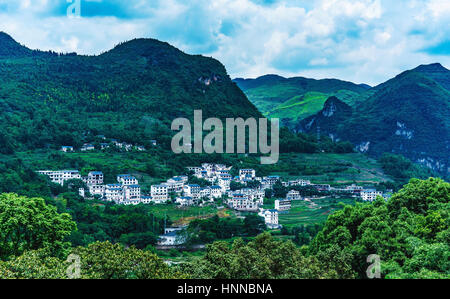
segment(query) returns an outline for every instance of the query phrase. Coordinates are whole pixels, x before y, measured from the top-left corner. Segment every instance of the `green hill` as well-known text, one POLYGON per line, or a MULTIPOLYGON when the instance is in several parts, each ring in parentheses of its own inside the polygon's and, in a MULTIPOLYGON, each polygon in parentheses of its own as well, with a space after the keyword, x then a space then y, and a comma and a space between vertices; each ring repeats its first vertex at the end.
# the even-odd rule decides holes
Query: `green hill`
POLYGON ((325 117, 327 106, 315 115, 302 121, 296 129, 306 132, 315 132, 319 126, 322 132, 343 140, 348 140, 354 143, 360 151, 378 156, 385 152, 399 153, 432 169, 448 175, 450 171, 449 151, 450 147, 450 92, 449 88, 450 76, 450 71, 438 64, 424 65, 412 70, 407 71, 388 81, 370 90, 370 95, 367 100, 363 101, 352 107, 352 111, 336 111, 333 116, 325 117))
POLYGON ((213 116, 223 119, 227 117, 260 117, 258 110, 249 102, 244 94, 230 79, 223 65, 216 60, 200 56, 188 55, 166 43, 151 39, 137 39, 119 45, 112 50, 97 56, 82 56, 75 53, 61 54, 31 50, 17 43, 5 33, 0 33, 0 153, 11 153, 22 150, 70 145, 78 146, 95 135, 100 134, 136 144, 149 144, 150 139, 158 139, 161 144, 170 145, 170 125, 173 119, 180 117, 193 118, 193 109, 202 109, 204 118, 213 116))
POLYGON ((365 94, 369 86, 363 85, 357 85, 353 83, 334 79, 317 80, 299 77, 291 78, 285 78, 275 75, 268 75, 253 79, 242 79, 240 78, 233 80, 245 93, 253 104, 266 116, 270 118, 280 118, 285 126, 293 127, 298 122, 320 111, 328 97, 335 96, 346 103, 352 106, 358 102, 365 100, 365 94))

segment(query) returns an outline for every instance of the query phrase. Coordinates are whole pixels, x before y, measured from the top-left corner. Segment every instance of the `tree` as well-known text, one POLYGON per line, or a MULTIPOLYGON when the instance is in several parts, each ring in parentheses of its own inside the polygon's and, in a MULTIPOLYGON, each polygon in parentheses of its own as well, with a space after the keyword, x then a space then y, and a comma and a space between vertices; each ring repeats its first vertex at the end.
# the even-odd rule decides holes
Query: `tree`
POLYGON ((45 204, 44 199, 40 198, 30 198, 10 193, 10 194, 0 194, 0 259, 5 259, 12 255, 18 256, 27 250, 34 250, 42 248, 47 248, 54 254, 61 254, 63 250, 68 249, 71 244, 64 239, 76 228, 76 224, 72 220, 70 215, 65 213, 58 214, 56 208, 45 204))
POLYGON ((299 248, 294 245, 291 241, 281 241, 275 240, 269 233, 265 233, 258 236, 252 241, 246 244, 242 239, 236 239, 231 246, 228 242, 220 241, 207 245, 206 255, 201 259, 185 266, 184 270, 192 273, 192 277, 206 279, 311 279, 345 277, 350 278, 354 277, 354 273, 351 269, 351 256, 348 252, 340 253, 334 248, 327 253, 334 255, 326 258, 321 255, 322 261, 315 257, 307 257, 302 254, 299 248), (338 258, 333 261, 333 257, 338 258))
POLYGON ((366 278, 366 272, 368 265, 366 260, 369 255, 375 254, 380 256, 382 263, 382 276, 390 278, 432 278, 448 276, 448 269, 450 269, 450 261, 447 254, 448 250, 449 238, 448 228, 450 224, 450 207, 449 196, 450 184, 440 179, 431 178, 427 180, 413 179, 391 198, 387 202, 380 198, 374 203, 359 203, 354 206, 347 206, 343 209, 329 216, 322 231, 320 231, 309 247, 309 254, 318 255, 332 248, 337 248, 351 252, 354 257, 352 264, 352 269, 357 272, 360 278, 366 278), (418 277, 414 274, 419 272, 418 277))
POLYGON ((133 247, 125 248, 119 244, 112 244, 109 242, 99 242, 88 245, 88 247, 79 247, 73 250, 73 254, 80 256, 81 266, 81 274, 83 279, 164 279, 187 278, 187 275, 177 272, 172 271, 158 256, 150 252, 137 249, 133 247))
MULTIPOLYGON (((91 244, 87 247, 80 247, 73 249, 71 253, 79 257, 81 279, 178 279, 189 278, 188 275, 173 270, 161 259, 153 253, 137 249, 133 247, 129 248, 125 248, 119 244, 112 244, 108 242, 99 242, 91 244)), ((67 271, 72 264, 65 259, 54 257, 49 250, 43 249, 28 251, 22 255, 5 262, 0 261, 0 277, 5 278, 18 279, 68 279, 67 271)))

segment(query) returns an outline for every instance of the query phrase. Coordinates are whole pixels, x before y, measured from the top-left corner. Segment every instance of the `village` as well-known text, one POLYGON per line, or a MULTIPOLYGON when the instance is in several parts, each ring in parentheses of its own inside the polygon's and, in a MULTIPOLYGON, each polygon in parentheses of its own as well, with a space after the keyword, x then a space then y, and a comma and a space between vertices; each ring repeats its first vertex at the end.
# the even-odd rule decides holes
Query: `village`
POLYGON ((238 212, 253 212, 264 218, 267 228, 276 229, 281 227, 278 220, 279 214, 291 210, 292 201, 309 200, 301 196, 300 192, 294 189, 298 186, 302 187, 309 186, 320 192, 338 194, 344 192, 364 201, 373 201, 379 196, 387 198, 391 195, 372 188, 366 189, 355 184, 339 188, 324 184, 313 184, 309 180, 299 179, 286 181, 278 176, 272 176, 258 177, 255 169, 239 169, 238 176, 233 177, 230 173, 232 167, 218 164, 203 163, 200 167, 187 167, 186 174, 172 177, 165 182, 157 185, 151 185, 149 194, 143 194, 137 178, 130 174, 118 174, 115 183, 105 184, 104 175, 101 171, 91 171, 86 176, 82 176, 79 170, 42 170, 37 173, 47 176, 54 183, 63 185, 70 180, 82 180, 86 187, 78 189, 79 195, 87 199, 97 199, 122 205, 155 204, 175 204, 181 207, 202 206, 215 203, 220 200, 230 208, 238 212), (292 188, 284 198, 275 199, 274 209, 263 209, 266 190, 272 189, 276 183, 281 183, 284 188, 292 188), (190 184, 188 174, 208 182, 209 186, 202 187, 197 184, 190 184), (238 190, 231 190, 232 181, 246 187, 238 190))

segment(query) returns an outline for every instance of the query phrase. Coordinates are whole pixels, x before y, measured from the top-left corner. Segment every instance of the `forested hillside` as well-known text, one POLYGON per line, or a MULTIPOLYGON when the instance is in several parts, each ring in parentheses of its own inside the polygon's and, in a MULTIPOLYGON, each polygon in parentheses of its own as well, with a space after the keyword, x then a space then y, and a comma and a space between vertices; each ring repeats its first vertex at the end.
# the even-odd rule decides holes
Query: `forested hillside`
POLYGON ((74 53, 60 54, 49 52, 33 51, 17 43, 5 33, 0 33, 0 153, 11 153, 20 150, 52 147, 56 148, 62 145, 71 145, 78 146, 93 136, 100 134, 135 144, 148 145, 151 139, 158 139, 161 144, 170 144, 170 123, 177 117, 193 118, 193 110, 199 109, 203 110, 204 117, 260 117, 259 113, 242 92, 230 79, 223 65, 215 59, 198 56, 187 55, 166 43, 151 39, 137 39, 119 45, 112 50, 97 56, 79 56, 74 53))
POLYGON ((355 144, 360 151, 379 156, 385 152, 401 154, 411 159, 445 175, 450 173, 449 153, 450 149, 450 92, 449 88, 450 72, 439 64, 421 66, 413 70, 405 72, 394 78, 370 90, 372 94, 368 99, 353 107, 351 112, 347 109, 338 109, 330 112, 330 105, 326 105, 322 111, 302 121, 296 129, 306 132, 316 132, 319 127, 324 134, 332 135, 335 139, 348 140, 355 144))

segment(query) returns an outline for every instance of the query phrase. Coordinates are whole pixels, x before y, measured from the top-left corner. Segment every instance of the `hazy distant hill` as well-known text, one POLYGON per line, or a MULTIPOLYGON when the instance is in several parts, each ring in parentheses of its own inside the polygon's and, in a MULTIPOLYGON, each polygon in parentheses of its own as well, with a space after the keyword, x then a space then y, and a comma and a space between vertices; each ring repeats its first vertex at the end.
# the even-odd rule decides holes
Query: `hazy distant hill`
POLYGON ((359 150, 374 155, 378 155, 384 152, 400 153, 415 161, 448 175, 450 170, 450 71, 439 64, 421 65, 413 70, 407 71, 384 83, 369 90, 367 100, 359 102, 353 106, 351 111, 341 102, 330 100, 320 112, 300 122, 296 129, 301 131, 315 132, 319 129, 323 134, 327 134, 336 139, 348 140, 356 144, 359 150))
POLYGON ((346 103, 352 105, 365 99, 364 94, 370 86, 364 85, 359 85, 349 82, 333 79, 317 80, 299 77, 291 78, 286 78, 275 75, 267 75, 254 79, 243 79, 239 78, 234 80, 245 93, 253 104, 265 115, 271 118, 280 118, 284 124, 290 127, 295 127, 296 123, 320 111, 327 99, 331 96, 335 96, 346 103))
POLYGON ((17 43, 7 33, 0 33, 0 153, 10 153, 16 150, 50 147, 57 147, 61 145, 78 145, 89 135, 101 134, 134 143, 144 144, 153 138, 168 143, 170 139, 170 124, 173 119, 182 116, 192 117, 194 109, 202 109, 205 118, 212 116, 221 118, 261 116, 258 110, 251 104, 243 93, 230 79, 223 65, 215 59, 198 56, 188 55, 166 43, 151 39, 137 39, 119 45, 112 50, 97 56, 79 56, 74 53, 62 55, 56 53, 31 50, 17 43))

